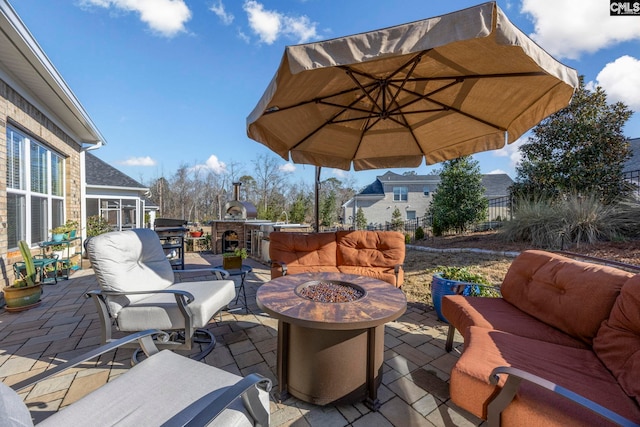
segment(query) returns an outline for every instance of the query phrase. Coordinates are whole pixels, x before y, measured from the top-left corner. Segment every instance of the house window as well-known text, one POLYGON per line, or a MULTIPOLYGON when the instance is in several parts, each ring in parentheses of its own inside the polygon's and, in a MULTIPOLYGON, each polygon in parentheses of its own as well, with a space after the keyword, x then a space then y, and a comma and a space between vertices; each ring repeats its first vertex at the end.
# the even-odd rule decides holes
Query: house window
POLYGON ((19 240, 25 240, 32 245, 48 240, 49 230, 64 223, 64 158, 16 129, 7 126, 7 216, 8 246, 9 250, 17 248, 19 240))
POLYGON ((406 213, 406 219, 409 220, 415 220, 416 218, 416 211, 414 210, 407 210, 406 213))
POLYGON ((408 188, 406 187, 393 187, 393 200, 396 201, 407 201, 408 199, 408 188))
POLYGON ((425 186, 424 188, 423 186, 423 195, 425 196, 429 196, 430 192, 429 191, 429 187, 425 186))

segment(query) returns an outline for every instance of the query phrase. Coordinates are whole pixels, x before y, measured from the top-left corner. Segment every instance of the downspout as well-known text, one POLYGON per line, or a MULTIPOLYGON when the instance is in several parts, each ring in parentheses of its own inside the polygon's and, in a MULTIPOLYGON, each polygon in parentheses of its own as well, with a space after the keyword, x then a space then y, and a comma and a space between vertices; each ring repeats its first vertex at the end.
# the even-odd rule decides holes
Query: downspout
POLYGON ((86 187, 87 189, 86 180, 86 152, 97 149, 103 146, 103 141, 101 140, 95 144, 82 147, 80 153, 80 174, 81 184, 80 203, 81 207, 80 222, 80 232, 83 242, 86 241, 87 235, 87 231, 86 229, 87 225, 86 221, 87 217, 86 198, 86 187))

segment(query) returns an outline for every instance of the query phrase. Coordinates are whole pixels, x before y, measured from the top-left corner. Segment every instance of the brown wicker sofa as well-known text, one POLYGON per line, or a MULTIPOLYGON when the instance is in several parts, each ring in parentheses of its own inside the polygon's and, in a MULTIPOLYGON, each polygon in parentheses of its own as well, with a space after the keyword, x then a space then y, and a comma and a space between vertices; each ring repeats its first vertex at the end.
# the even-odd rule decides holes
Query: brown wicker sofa
POLYGON ((442 312, 451 325, 447 348, 451 348, 454 327, 464 336, 464 351, 451 373, 450 392, 453 402, 477 416, 488 420, 490 425, 539 426, 610 425, 639 425, 640 419, 640 274, 634 275, 616 268, 586 263, 543 251, 525 251, 514 260, 501 286, 502 298, 447 296, 443 299, 442 312))
POLYGON ((405 255, 405 243, 403 234, 395 231, 339 231, 335 232, 311 233, 283 232, 274 232, 269 235, 270 242, 269 251, 271 263, 271 279, 288 274, 308 272, 339 272, 349 274, 363 275, 380 279, 400 288, 404 278, 402 266, 405 255))

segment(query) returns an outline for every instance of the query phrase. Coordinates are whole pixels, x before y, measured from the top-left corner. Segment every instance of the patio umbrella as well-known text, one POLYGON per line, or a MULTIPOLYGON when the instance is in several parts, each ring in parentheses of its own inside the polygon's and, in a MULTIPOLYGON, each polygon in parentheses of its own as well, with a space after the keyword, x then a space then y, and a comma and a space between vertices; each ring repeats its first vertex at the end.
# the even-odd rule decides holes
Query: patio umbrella
POLYGON ((318 42, 286 47, 278 70, 255 108, 247 119, 247 135, 265 145, 285 159, 298 163, 356 171, 381 168, 416 167, 424 160, 427 165, 482 151, 500 148, 516 139, 547 116, 566 106, 578 84, 577 72, 554 59, 510 22, 494 1, 445 15, 379 30, 318 42))

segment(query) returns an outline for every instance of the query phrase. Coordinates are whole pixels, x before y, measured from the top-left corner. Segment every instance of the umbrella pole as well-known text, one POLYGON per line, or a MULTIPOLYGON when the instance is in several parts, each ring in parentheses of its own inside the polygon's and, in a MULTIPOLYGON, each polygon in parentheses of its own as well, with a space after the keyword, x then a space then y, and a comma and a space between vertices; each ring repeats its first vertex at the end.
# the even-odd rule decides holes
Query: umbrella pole
POLYGON ((316 166, 315 175, 315 232, 319 232, 319 201, 320 181, 320 174, 321 168, 320 166, 316 166))

